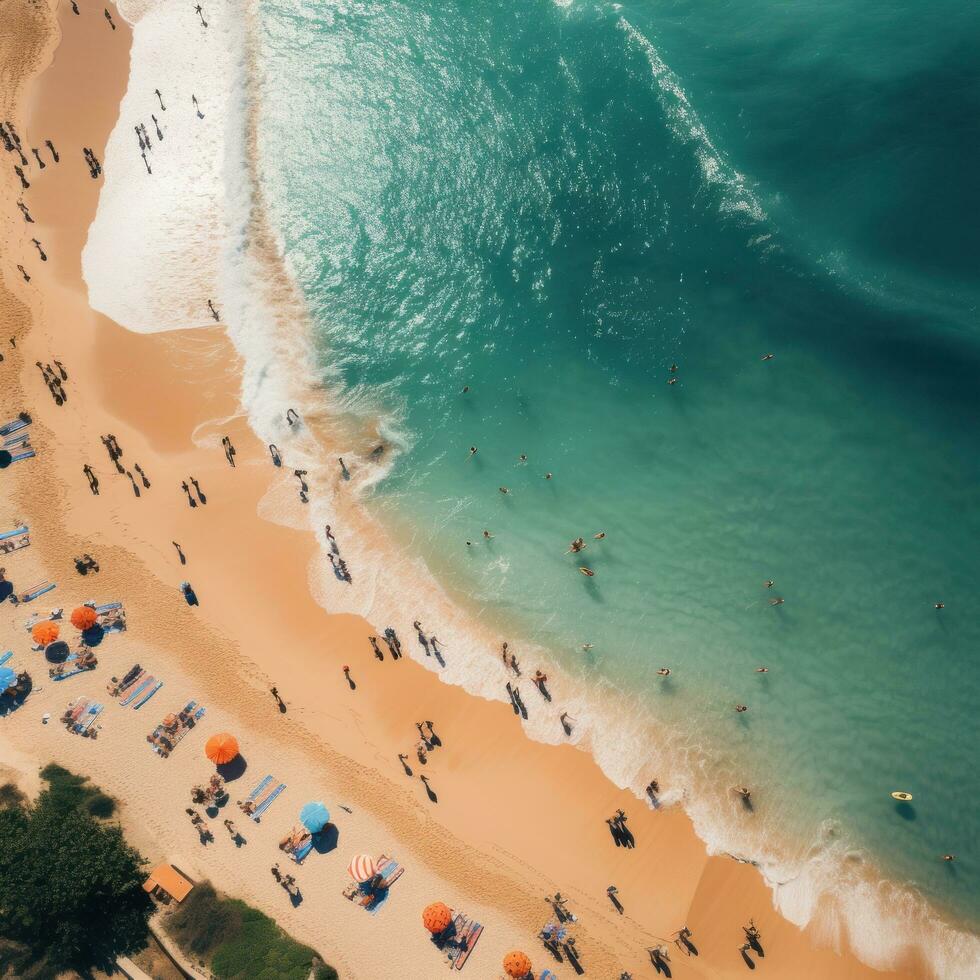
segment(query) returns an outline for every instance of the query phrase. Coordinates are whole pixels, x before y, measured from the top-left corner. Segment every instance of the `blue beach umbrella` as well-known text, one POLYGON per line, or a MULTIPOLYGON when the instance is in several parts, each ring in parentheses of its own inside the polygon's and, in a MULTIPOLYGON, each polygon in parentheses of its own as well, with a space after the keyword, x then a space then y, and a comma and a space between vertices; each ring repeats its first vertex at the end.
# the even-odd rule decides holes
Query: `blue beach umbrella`
POLYGON ((300 810, 300 820, 304 827, 312 833, 316 833, 320 831, 329 823, 330 817, 329 811, 322 802, 309 802, 300 810))
POLYGON ((15 671, 7 667, 0 667, 0 695, 16 683, 17 675, 15 671))

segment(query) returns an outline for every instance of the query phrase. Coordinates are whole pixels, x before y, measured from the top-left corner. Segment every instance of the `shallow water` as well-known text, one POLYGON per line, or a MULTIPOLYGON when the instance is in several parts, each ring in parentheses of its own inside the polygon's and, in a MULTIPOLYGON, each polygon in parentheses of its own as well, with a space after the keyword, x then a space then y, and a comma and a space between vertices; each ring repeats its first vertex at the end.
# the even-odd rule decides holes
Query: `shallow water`
POLYGON ((961 4, 772 3, 499 3, 272 0, 261 7, 266 99, 260 123, 264 168, 290 263, 314 316, 325 369, 340 369, 351 411, 383 413, 406 448, 371 502, 423 555, 450 592, 480 606, 519 649, 522 639, 548 646, 569 671, 619 686, 627 711, 651 711, 712 760, 711 779, 752 784, 762 825, 805 842, 835 833, 960 922, 980 923, 977 684, 974 591, 980 580, 978 254, 975 122, 980 108, 980 14, 961 4), (896 807, 889 791, 913 791, 913 807, 896 807), (563 553, 580 533, 589 545, 579 557, 563 553))

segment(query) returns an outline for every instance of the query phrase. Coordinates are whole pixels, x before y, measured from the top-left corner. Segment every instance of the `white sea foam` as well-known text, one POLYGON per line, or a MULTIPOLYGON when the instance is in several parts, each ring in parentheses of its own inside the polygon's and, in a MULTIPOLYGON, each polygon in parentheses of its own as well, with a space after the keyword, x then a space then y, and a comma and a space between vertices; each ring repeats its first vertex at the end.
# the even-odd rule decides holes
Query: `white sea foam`
MULTIPOLYGON (((446 662, 439 677, 480 697, 504 700, 505 673, 491 625, 451 600, 412 549, 396 548, 368 512, 353 515, 349 501, 375 484, 411 440, 394 418, 376 419, 377 392, 341 391, 314 363, 303 303, 282 260, 283 246, 265 213, 261 187, 255 179, 254 101, 263 82, 248 27, 255 5, 210 0, 205 30, 191 8, 164 0, 119 0, 120 13, 135 26, 129 87, 105 155, 106 180, 82 260, 92 305, 131 330, 147 332, 210 324, 206 298, 212 298, 243 361, 241 405, 261 440, 279 444, 287 468, 306 468, 312 492, 308 507, 297 505, 293 481, 275 478, 259 509, 263 519, 316 532, 322 548, 308 570, 311 592, 324 609, 359 613, 379 627, 396 626, 408 655, 433 671, 439 666, 415 641, 411 622, 418 616, 439 635, 446 662), (333 523, 354 576, 353 586, 339 581, 330 569, 321 528, 333 523), (133 127, 142 120, 153 137, 152 177, 145 172, 133 127), (351 483, 340 483, 334 458, 348 456, 354 473, 351 483), (368 450, 380 440, 388 446, 382 462, 368 460, 368 450), (285 407, 294 407, 305 421, 292 428, 284 420, 285 407), (165 140, 157 143, 150 114, 159 118, 165 140), (168 109, 160 112, 153 89, 160 88, 168 109), (198 96, 204 120, 194 113, 191 92, 198 96), (341 425, 334 421, 339 413, 355 422, 341 425)), ((524 663, 545 668, 555 703, 546 707, 526 680, 521 685, 530 710, 526 733, 543 743, 565 741, 557 716, 564 709, 575 719, 572 741, 591 753, 612 781, 644 798, 643 789, 654 774, 666 788, 662 804, 683 802, 711 853, 751 855, 772 889, 775 904, 790 921, 813 928, 822 942, 838 948, 845 940, 868 964, 885 968, 913 947, 920 951, 937 978, 966 980, 980 974, 980 944, 975 936, 948 929, 913 891, 885 882, 830 825, 810 844, 789 845, 781 829, 742 819, 720 786, 731 784, 702 746, 658 725, 646 706, 598 679, 577 679, 549 665, 548 651, 512 642, 524 663)), ((694 143, 705 180, 722 188, 725 206, 758 222, 766 216, 745 181, 720 154, 676 78, 646 38, 623 19, 619 25, 648 58, 669 122, 680 139, 694 143)))

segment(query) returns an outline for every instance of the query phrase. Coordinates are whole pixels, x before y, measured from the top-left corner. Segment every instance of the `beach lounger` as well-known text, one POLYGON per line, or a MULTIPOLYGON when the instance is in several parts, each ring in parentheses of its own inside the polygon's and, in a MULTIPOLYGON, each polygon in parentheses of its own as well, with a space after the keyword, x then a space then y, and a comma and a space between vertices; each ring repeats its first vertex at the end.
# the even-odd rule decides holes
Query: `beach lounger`
POLYGON ((36 457, 36 452, 33 448, 11 456, 11 462, 15 462, 36 457))
POLYGON ((0 426, 0 436, 6 436, 31 424, 32 420, 30 416, 26 413, 22 413, 22 415, 0 426))
POLYGON ((155 682, 155 678, 151 676, 143 676, 143 678, 136 686, 132 688, 126 696, 120 699, 119 704, 123 707, 127 706, 144 692, 155 682))
MULTIPOLYGON (((52 681, 60 681, 79 674, 88 672, 94 669, 97 664, 92 664, 91 666, 79 667, 75 669, 57 674, 50 674, 52 681)), ((63 662, 67 665, 78 660, 78 653, 73 653, 63 662)))
POLYGON ((0 541, 2 541, 24 535, 29 532, 29 528, 26 524, 6 532, 0 533, 0 541))
POLYGON ((82 720, 76 725, 75 730, 77 734, 85 735, 91 731, 91 727, 97 717, 102 712, 104 705, 95 703, 91 705, 85 713, 82 720))
MULTIPOLYGON (((155 742, 156 738, 166 738, 168 745, 166 752, 162 751, 164 747, 158 743, 153 745, 154 750, 164 758, 168 757, 182 740, 196 725, 205 712, 205 706, 200 706, 194 713, 188 721, 178 727, 174 734, 168 734, 164 726, 160 725, 150 738, 150 742, 155 742)), ((192 702, 184 709, 186 713, 191 710, 196 702, 192 702)))
POLYGON ((142 695, 137 698, 133 704, 134 710, 139 710, 163 685, 163 681, 157 681, 148 688, 142 695))
POLYGON ((298 864, 302 863, 306 856, 312 851, 314 844, 312 838, 297 850, 290 853, 291 859, 298 864))
POLYGON ((286 784, 281 783, 259 803, 253 813, 249 815, 253 821, 258 822, 263 814, 280 794, 286 789, 286 784))
POLYGON ((5 540, 0 540, 0 554, 9 554, 26 547, 30 546, 31 542, 29 535, 25 533, 22 536, 5 540))
POLYGON ((121 680, 113 677, 107 687, 107 691, 114 697, 123 697, 136 684, 145 676, 145 670, 141 669, 139 664, 135 664, 131 669, 124 674, 121 680))
POLYGON ((246 800, 254 802, 265 789, 272 783, 273 778, 270 774, 262 780, 248 796, 246 800))
POLYGON ((3 666, 5 664, 12 658, 13 654, 11 651, 8 651, 1 655, 0 656, 0 666, 3 666))
POLYGON ((30 440, 30 433, 21 433, 12 436, 4 440, 3 445, 4 449, 11 451, 15 448, 28 447, 30 440))
POLYGON ((401 877, 405 870, 396 860, 388 858, 385 854, 378 859, 378 864, 381 870, 379 871, 385 889, 390 888, 391 885, 401 877))
POLYGON ((454 960, 455 970, 461 970, 480 937, 484 926, 474 920, 469 920, 464 916, 458 916, 456 920, 457 926, 456 935, 460 946, 454 960))
POLYGON ((17 597, 19 602, 24 603, 32 601, 57 587, 55 583, 46 582, 32 587, 28 590, 17 597))
POLYGON ((113 602, 93 607, 98 616, 104 615, 123 608, 123 602, 113 602))

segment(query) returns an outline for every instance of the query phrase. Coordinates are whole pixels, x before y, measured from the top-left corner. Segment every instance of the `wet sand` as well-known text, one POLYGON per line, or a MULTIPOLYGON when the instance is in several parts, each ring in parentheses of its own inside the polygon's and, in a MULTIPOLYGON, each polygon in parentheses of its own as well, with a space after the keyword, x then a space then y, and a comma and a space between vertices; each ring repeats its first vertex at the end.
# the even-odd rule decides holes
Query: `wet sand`
MULTIPOLYGON (((652 970, 644 949, 687 924, 701 955, 689 959, 671 946, 674 970, 690 977, 744 976, 741 925, 754 916, 767 954, 758 968, 778 977, 920 976, 914 963, 902 973, 879 974, 831 948, 832 936, 801 932, 774 912, 770 893, 753 868, 707 854, 681 810, 653 811, 610 783, 584 751, 526 740, 508 705, 474 698, 414 662, 415 637, 402 636, 409 658, 377 662, 366 637, 387 625, 325 612, 310 596, 307 578, 319 554, 309 534, 260 519, 256 512, 267 495, 296 497, 292 476, 274 469, 239 411, 238 358, 219 327, 153 335, 133 335, 88 308, 79 257, 96 205, 100 181, 90 179, 80 148, 89 145, 101 159, 128 76, 128 31, 118 14, 116 32, 92 9, 75 18, 68 3, 58 5, 58 28, 44 9, 10 1, 10 34, 0 39, 0 114, 14 120, 27 148, 53 140, 62 163, 24 169, 33 186, 22 195, 10 166, 3 169, 3 228, 0 415, 31 411, 37 457, 3 471, 2 529, 22 520, 31 525, 32 547, 2 559, 17 589, 49 577, 59 588, 28 606, 0 605, 0 627, 14 667, 30 669, 38 688, 18 711, 0 719, 0 759, 21 772, 53 760, 88 775, 122 801, 121 822, 150 861, 165 859, 260 907, 350 977, 433 977, 446 967, 421 926, 420 909, 437 898, 479 919, 487 927, 464 972, 471 977, 496 977, 505 951, 522 947, 540 969, 571 975, 568 964, 555 964, 535 935, 553 917, 542 896, 560 889, 579 919, 574 931, 584 967, 593 976, 646 975, 652 970), (130 629, 104 639, 96 671, 54 683, 22 624, 30 613, 92 600, 125 602, 130 629), (269 773, 288 786, 257 826, 231 805, 210 823, 216 841, 202 848, 185 814, 191 788, 214 770, 202 753, 206 737, 224 729, 237 734, 248 770, 228 788, 237 800, 269 773), (106 682, 139 661, 166 684, 141 710, 122 709, 107 696, 97 740, 77 738, 41 715, 58 715, 71 697, 104 695, 106 682), (407 870, 376 917, 342 898, 351 856, 362 851, 395 855, 407 870), (295 823, 303 802, 324 799, 337 827, 336 847, 293 869, 275 844, 295 823), (158 722, 193 698, 208 708, 203 720, 166 761, 155 755, 144 739, 158 722), (98 436, 115 433, 127 468, 139 461, 153 484, 138 497, 111 465, 98 436), (69 371, 67 404, 55 406, 34 364, 59 358, 69 371), (442 744, 422 767, 414 755, 417 721, 432 719, 442 744), (616 849, 604 820, 620 807, 628 813, 637 849, 616 849), (276 860, 295 874, 304 900, 295 908, 269 875, 276 860), (190 509, 179 485, 192 474, 201 482, 208 505, 190 509), (81 578, 71 560, 85 551, 97 557, 102 571, 81 578), (220 824, 229 815, 249 842, 236 850, 220 824), (238 451, 236 468, 228 467, 219 444, 229 434, 238 451), (92 496, 81 468, 88 462, 100 476, 100 495, 92 496), (202 605, 189 609, 177 589, 190 579, 202 605), (626 914, 617 915, 604 891, 614 883, 626 914), (37 223, 26 226, 14 203, 26 202, 37 223), (40 263, 29 238, 41 239, 50 261, 40 263), (287 701, 283 715, 268 692, 274 683, 287 701), (419 772, 429 776, 438 801, 429 800, 419 772), (402 773, 398 752, 408 753, 413 776, 402 773), (348 663, 357 689, 351 691, 340 668, 348 663), (173 541, 181 543, 189 564, 179 565, 173 541), (33 275, 30 285, 19 280, 18 261, 33 275), (32 67, 43 71, 22 91, 32 67)), ((525 683, 525 699, 533 712, 537 696, 525 683)))

